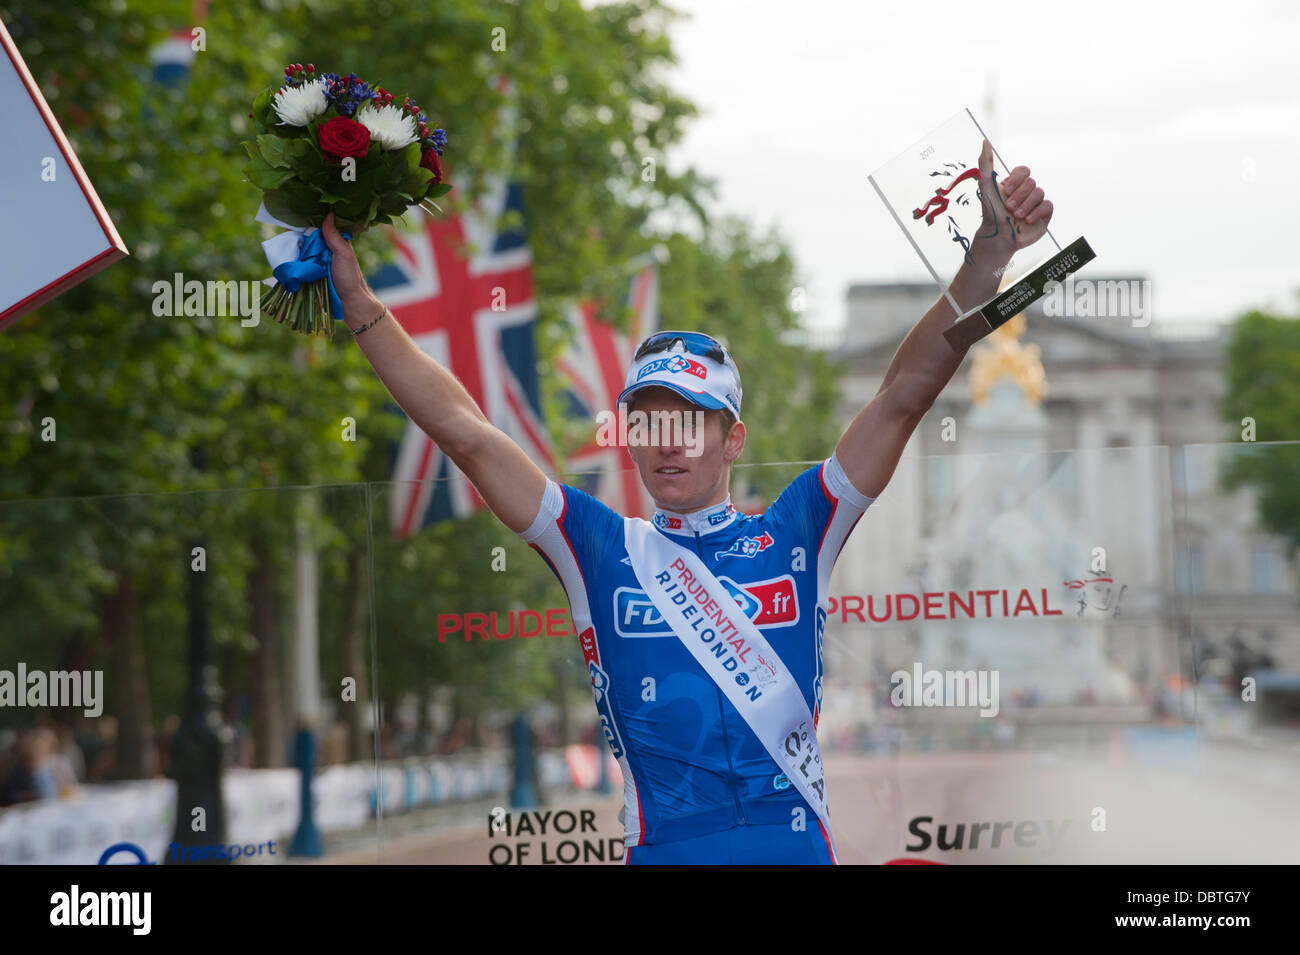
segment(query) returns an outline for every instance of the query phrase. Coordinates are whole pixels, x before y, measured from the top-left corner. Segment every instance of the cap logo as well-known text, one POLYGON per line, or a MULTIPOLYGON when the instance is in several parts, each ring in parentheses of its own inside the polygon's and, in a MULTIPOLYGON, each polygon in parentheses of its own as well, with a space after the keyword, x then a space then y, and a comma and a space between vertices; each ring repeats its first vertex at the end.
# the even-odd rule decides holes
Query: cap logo
POLYGON ((689 359, 682 355, 677 354, 667 358, 657 359, 646 364, 637 374, 638 381, 652 374, 663 371, 675 374, 684 372, 702 380, 707 378, 708 370, 703 363, 689 359))

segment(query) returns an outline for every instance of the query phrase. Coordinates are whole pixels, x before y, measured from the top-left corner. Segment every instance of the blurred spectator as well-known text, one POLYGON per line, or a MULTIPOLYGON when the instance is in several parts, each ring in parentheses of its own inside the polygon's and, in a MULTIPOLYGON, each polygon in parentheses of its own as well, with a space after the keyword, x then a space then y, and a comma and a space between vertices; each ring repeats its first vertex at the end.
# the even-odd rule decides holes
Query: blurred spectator
POLYGON ((175 714, 169 714, 162 722, 160 731, 157 737, 159 741, 159 774, 164 778, 168 778, 170 769, 172 746, 174 738, 180 727, 181 722, 179 716, 175 714))
POLYGON ((459 752, 469 746, 471 729, 470 720, 463 716, 457 719, 444 738, 441 752, 445 755, 450 755, 459 752))
POLYGON ((320 733, 319 738, 320 743, 318 763, 322 767, 346 762, 348 749, 348 727, 343 721, 337 720, 327 724, 320 733))
POLYGON ((396 730, 391 722, 386 722, 381 725, 379 737, 380 745, 380 760, 390 760, 400 758, 401 754, 396 735, 396 730))
POLYGON ((54 729, 54 751, 51 756, 52 769, 55 775, 59 794, 66 799, 74 792, 78 783, 85 778, 86 769, 82 752, 76 742, 74 729, 70 725, 60 723, 54 729))
POLYGON ((77 740, 82 750, 86 770, 83 778, 87 782, 99 782, 110 778, 116 767, 117 720, 108 714, 95 719, 83 718, 80 722, 77 732, 77 740))
POLYGON ((0 805, 12 805, 24 802, 55 798, 58 794, 58 779, 53 760, 58 743, 57 736, 50 730, 43 727, 21 733, 17 743, 18 760, 0 786, 0 805))
POLYGON ((437 744, 437 735, 431 723, 427 719, 417 733, 415 744, 415 754, 422 756, 436 754, 437 744))
POLYGON ((105 749, 98 734, 98 720, 88 717, 82 716, 76 719, 73 733, 75 741, 82 755, 83 769, 79 778, 86 782, 97 782, 102 778, 102 774, 96 772, 105 749))
MULTIPOLYGON (((19 762, 18 742, 20 734, 10 729, 2 729, 0 733, 0 789, 19 762)), ((2 793, 0 795, 0 805, 4 805, 2 793)))

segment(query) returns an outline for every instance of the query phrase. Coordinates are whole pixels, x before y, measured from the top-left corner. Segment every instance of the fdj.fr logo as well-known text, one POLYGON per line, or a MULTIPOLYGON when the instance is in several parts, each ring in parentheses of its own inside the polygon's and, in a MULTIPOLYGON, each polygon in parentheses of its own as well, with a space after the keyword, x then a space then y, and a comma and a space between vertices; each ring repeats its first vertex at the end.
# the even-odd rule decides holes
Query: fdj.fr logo
MULTIPOLYGON (((795 625, 800 618, 793 577, 787 574, 777 578, 739 585, 727 577, 720 577, 719 581, 736 602, 741 611, 759 627, 781 627, 795 625)), ((642 589, 621 587, 616 589, 614 596, 614 621, 616 633, 623 637, 673 637, 673 632, 656 607, 642 589)))
POLYGON ((735 510, 734 505, 729 504, 726 508, 708 515, 708 523, 713 526, 723 523, 728 520, 730 516, 735 510))
POLYGON ((775 542, 772 537, 766 530, 759 538, 743 536, 733 543, 729 549, 715 552, 715 560, 727 556, 737 556, 752 558, 775 542))
POLYGON ((644 366, 639 372, 637 378, 639 380, 659 371, 667 371, 671 373, 686 373, 702 380, 707 378, 708 368, 703 364, 679 354, 653 361, 644 366))

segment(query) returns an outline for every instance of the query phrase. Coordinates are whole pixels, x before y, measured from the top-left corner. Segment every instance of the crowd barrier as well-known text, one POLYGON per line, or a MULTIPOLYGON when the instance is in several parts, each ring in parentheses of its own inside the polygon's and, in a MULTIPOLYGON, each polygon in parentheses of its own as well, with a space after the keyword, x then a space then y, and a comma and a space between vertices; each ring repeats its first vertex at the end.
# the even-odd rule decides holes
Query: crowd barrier
MULTIPOLYGON (((987 434, 1012 450, 903 457, 886 492, 864 513, 826 581, 819 736, 826 759, 831 817, 841 861, 1036 862, 1296 861, 1300 840, 1290 820, 1300 779, 1300 577, 1281 537, 1265 529, 1259 489, 1229 486, 1226 474, 1288 475, 1300 444, 1282 443, 1113 447, 1045 453, 1040 425, 1026 417, 987 434), (915 692, 932 675, 988 689, 988 702, 915 692)), ((431 525, 404 537, 393 531, 415 498, 448 515, 471 501, 462 482, 441 479, 416 487, 395 483, 94 499, 0 502, 4 606, 0 647, 30 670, 60 666, 64 647, 84 646, 112 693, 100 716, 77 727, 126 759, 150 729, 161 760, 163 731, 194 705, 188 623, 192 582, 203 580, 215 719, 228 729, 241 767, 290 750, 296 717, 322 725, 315 821, 324 835, 379 831, 378 818, 510 795, 518 739, 540 747, 539 786, 612 792, 598 807, 601 839, 617 837, 620 778, 605 746, 597 757, 590 677, 557 578, 532 549, 484 511, 431 525), (101 617, 103 568, 133 567, 130 642, 103 639, 120 621, 101 617), (51 527, 87 535, 75 553, 94 554, 95 572, 67 581, 56 606, 41 590, 12 584, 74 571, 51 527), (381 753, 458 752, 465 756, 357 762, 376 745, 381 753), (195 577, 189 553, 195 539, 206 548, 207 576, 195 577)), ((148 780, 82 787, 78 798, 0 810, 0 862, 94 862, 108 845, 132 841, 154 861, 165 856, 176 811, 173 782, 148 780)), ((229 842, 285 841, 298 825, 298 770, 229 768, 224 776, 229 842)), ((732 497, 741 512, 758 512, 812 461, 735 468, 732 497)), ((646 601, 630 600, 611 639, 667 639, 646 601)), ((486 849, 431 847, 421 861, 483 860, 486 849)), ((0 734, 28 732, 32 714, 0 707, 0 734)), ((790 574, 804 572, 811 555, 789 551, 790 574)), ((572 474, 565 480, 598 493, 600 481, 572 474)), ((791 616, 811 620, 816 607, 786 605, 791 616)))
MULTIPOLYGON (((110 846, 125 842, 138 846, 152 863, 165 860, 172 837, 176 806, 176 782, 162 779, 82 786, 72 796, 0 810, 0 864, 94 864, 110 846)), ((455 758, 412 758, 381 764, 347 764, 326 767, 314 775, 314 814, 317 827, 326 834, 372 827, 377 817, 498 797, 507 807, 510 781, 509 752, 496 751, 455 758)), ((295 769, 231 770, 223 776, 222 790, 227 816, 225 843, 254 845, 274 841, 278 852, 285 852, 300 817, 300 773, 295 769)), ((551 795, 596 785, 595 776, 570 766, 594 764, 594 746, 575 746, 537 753, 538 775, 544 793, 551 795)))

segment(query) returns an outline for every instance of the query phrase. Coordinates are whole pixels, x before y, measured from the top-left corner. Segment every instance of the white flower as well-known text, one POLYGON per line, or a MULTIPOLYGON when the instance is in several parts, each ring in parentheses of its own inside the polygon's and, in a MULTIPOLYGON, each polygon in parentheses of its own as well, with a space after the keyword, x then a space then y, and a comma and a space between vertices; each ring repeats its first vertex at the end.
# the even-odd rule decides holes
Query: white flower
POLYGON ((378 141, 385 150, 400 149, 416 141, 418 137, 414 118, 408 114, 403 114, 400 108, 388 105, 377 108, 368 103, 356 111, 355 119, 367 128, 371 135, 372 140, 378 141))
POLYGON ((311 120, 325 111, 328 105, 325 93, 325 80, 316 79, 295 87, 285 87, 278 91, 273 100, 273 109, 281 119, 281 125, 306 126, 311 120))

